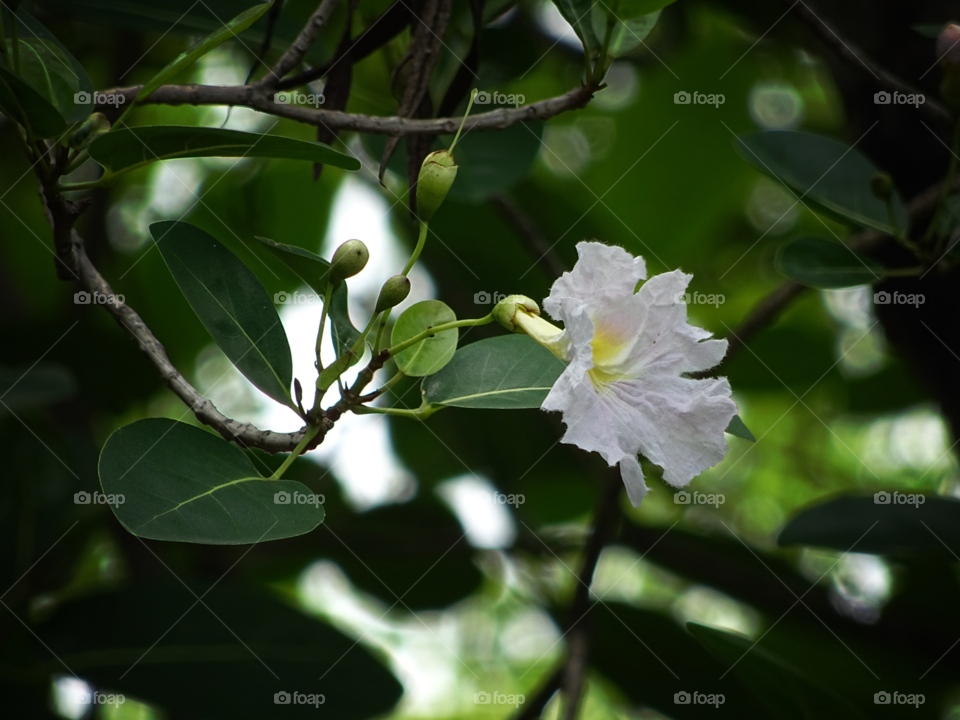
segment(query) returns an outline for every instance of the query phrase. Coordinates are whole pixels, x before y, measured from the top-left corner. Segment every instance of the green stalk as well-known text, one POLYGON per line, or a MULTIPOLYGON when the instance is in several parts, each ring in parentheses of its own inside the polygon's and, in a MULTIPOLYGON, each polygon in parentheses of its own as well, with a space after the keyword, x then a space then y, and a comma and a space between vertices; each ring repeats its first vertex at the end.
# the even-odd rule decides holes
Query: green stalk
POLYGON ((492 312, 483 318, 453 321, 435 326, 427 329, 416 335, 388 349, 387 351, 392 358, 404 350, 422 341, 427 338, 445 331, 462 327, 484 325, 493 322, 494 318, 492 312))
POLYGON ((417 244, 413 253, 404 268, 401 274, 406 277, 416 262, 424 247, 428 230, 428 224, 422 220, 420 223, 420 232, 417 244))
POLYGON ((301 453, 308 443, 316 436, 320 429, 319 425, 309 426, 305 432, 303 439, 298 444, 294 450, 285 460, 282 464, 271 476, 268 480, 279 480, 285 472, 301 453))
POLYGON ((332 294, 332 283, 328 282, 325 289, 323 301, 322 313, 319 325, 316 343, 316 349, 317 367, 319 373, 323 370, 323 366, 321 358, 321 349, 325 326, 332 294))

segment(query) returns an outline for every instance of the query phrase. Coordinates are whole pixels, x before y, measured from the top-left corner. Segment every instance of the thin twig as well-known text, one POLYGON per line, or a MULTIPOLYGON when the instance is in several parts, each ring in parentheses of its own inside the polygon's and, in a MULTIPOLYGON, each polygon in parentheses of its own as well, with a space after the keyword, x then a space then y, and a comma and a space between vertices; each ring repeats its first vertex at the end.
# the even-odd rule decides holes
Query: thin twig
POLYGON ((317 38, 337 4, 340 0, 323 0, 296 40, 287 50, 276 64, 270 71, 258 84, 267 88, 274 88, 286 74, 301 62, 317 38))

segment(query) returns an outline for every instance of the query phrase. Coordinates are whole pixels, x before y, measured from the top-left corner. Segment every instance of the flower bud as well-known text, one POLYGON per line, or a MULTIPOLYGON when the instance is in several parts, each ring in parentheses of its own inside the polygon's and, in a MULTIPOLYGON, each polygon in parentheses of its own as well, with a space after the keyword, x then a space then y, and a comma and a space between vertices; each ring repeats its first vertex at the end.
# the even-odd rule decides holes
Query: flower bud
POLYGON ((397 275, 388 279, 381 288, 374 313, 378 314, 387 309, 394 307, 404 301, 410 293, 411 285, 409 278, 403 275, 397 275))
POLYGON ((331 263, 330 277, 332 282, 338 282, 354 276, 363 270, 369 259, 369 251, 362 241, 355 239, 351 239, 339 246, 333 256, 331 263))
POLYGON ((874 195, 880 199, 885 201, 889 201, 893 194, 893 181, 889 174, 878 170, 871 178, 871 189, 874 195))
POLYGON ((540 307, 534 300, 522 295, 510 295, 499 302, 494 308, 492 313, 495 320, 509 331, 523 333, 523 329, 517 326, 516 319, 517 314, 521 309, 527 313, 536 316, 540 315, 540 307))
POLYGON ((447 150, 439 150, 431 153, 425 158, 420 171, 416 188, 417 210, 420 219, 428 223, 445 198, 456 177, 458 168, 454 160, 452 153, 447 150))
POLYGON ((97 137, 106 133, 110 130, 111 124, 104 114, 98 112, 90 115, 86 120, 75 132, 71 134, 68 140, 68 146, 76 150, 80 150, 84 148, 97 137))
POLYGON ((943 28, 937 39, 936 48, 939 63, 946 69, 960 66, 960 25, 952 23, 943 28))

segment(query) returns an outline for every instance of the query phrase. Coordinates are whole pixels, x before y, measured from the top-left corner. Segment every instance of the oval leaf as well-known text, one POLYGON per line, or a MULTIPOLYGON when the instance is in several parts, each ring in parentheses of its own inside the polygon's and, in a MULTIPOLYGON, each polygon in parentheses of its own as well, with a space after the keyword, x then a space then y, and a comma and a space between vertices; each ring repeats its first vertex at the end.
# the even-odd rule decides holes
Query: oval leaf
POLYGON ((247 379, 267 395, 281 403, 293 407, 290 392, 292 377, 292 359, 285 332, 271 298, 254 273, 235 255, 212 236, 188 223, 176 221, 164 221, 150 225, 150 230, 167 265, 188 302, 220 348, 247 379))
POLYGON ((111 435, 102 449, 99 465, 101 487, 108 500, 114 495, 113 511, 123 526, 134 535, 150 539, 222 545, 246 544, 291 537, 312 531, 324 520, 324 510, 321 504, 286 502, 276 493, 288 493, 291 500, 303 495, 315 497, 305 485, 291 480, 267 480, 260 475, 243 451, 205 430, 169 419, 150 418, 122 427, 111 435))
MULTIPOLYGON (((832 139, 814 134, 792 131, 771 131, 740 137, 736 143, 738 153, 758 169, 791 187, 806 205, 814 205, 832 217, 858 227, 868 227, 888 234, 893 232, 886 203, 874 195, 871 189, 871 179, 878 170, 867 158, 854 148, 832 139)), ((901 199, 895 191, 892 201, 898 229, 904 230, 908 227, 909 221, 901 199)))
POLYGON ((353 171, 361 169, 359 160, 339 152, 322 143, 305 141, 274 135, 267 135, 215 128, 170 126, 150 126, 115 130, 99 137, 90 144, 89 151, 91 156, 113 174, 129 171, 159 160, 200 157, 260 157, 302 160, 334 166, 353 171))
MULTIPOLYGON (((452 359, 455 353, 458 339, 458 327, 426 338, 396 355, 395 359, 400 370, 410 377, 421 377, 436 373, 452 359)), ((444 303, 436 300, 426 300, 414 304, 399 317, 392 332, 392 344, 396 345, 417 335, 423 331, 441 324, 456 321, 455 313, 444 303)))
POLYGON ((786 243, 779 249, 776 259, 777 269, 786 276, 800 283, 814 288, 829 289, 843 288, 874 283, 884 279, 884 268, 870 258, 858 254, 841 243, 813 237, 803 237, 786 243))
POLYGON ((739 415, 734 415, 728 425, 725 431, 727 433, 752 442, 756 442, 756 439, 751 432, 743 422, 739 415))
POLYGON ((482 340, 459 349, 450 363, 423 382, 423 394, 428 403, 458 407, 496 409, 539 408, 552 387, 567 365, 548 350, 526 335, 515 334, 482 340))

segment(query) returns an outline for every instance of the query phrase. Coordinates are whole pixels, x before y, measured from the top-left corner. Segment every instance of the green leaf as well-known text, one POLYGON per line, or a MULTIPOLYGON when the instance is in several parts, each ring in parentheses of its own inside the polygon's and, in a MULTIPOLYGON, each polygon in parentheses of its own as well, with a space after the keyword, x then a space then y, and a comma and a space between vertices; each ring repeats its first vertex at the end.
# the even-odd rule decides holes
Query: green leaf
POLYGON ((573 27, 574 31, 584 46, 584 52, 587 57, 594 57, 599 53, 601 42, 597 37, 594 30, 592 19, 592 9, 595 3, 588 0, 553 0, 554 4, 567 22, 573 27))
POLYGON ((57 109, 39 93, 33 89, 0 60, 0 109, 7 117, 21 125, 29 128, 37 135, 44 138, 62 135, 67 130, 67 123, 57 109))
POLYGON ((889 492, 883 491, 871 496, 841 496, 802 511, 788 522, 778 537, 778 545, 806 545, 830 548, 847 552, 852 546, 854 552, 898 555, 933 555, 955 560, 949 548, 960 548, 960 500, 923 494, 916 490, 889 492))
POLYGON ((725 431, 727 433, 752 442, 756 442, 756 439, 749 429, 745 425, 739 415, 734 415, 725 431))
POLYGON ((619 18, 624 19, 629 19, 638 18, 659 12, 663 8, 675 2, 675 0, 620 0, 619 4, 610 6, 616 7, 616 13, 619 18))
MULTIPOLYGON (((396 355, 395 359, 400 370, 410 377, 421 377, 436 373, 454 357, 459 334, 457 327, 426 338, 396 355)), ((397 320, 392 333, 392 345, 396 345, 417 335, 423 331, 441 324, 456 321, 455 313, 444 303, 436 300, 425 300, 417 303, 408 308, 397 320)))
MULTIPOLYGON (((302 612, 275 595, 238 584, 185 581, 187 587, 169 576, 166 581, 101 592, 62 604, 38 627, 48 649, 37 643, 33 656, 52 672, 63 672, 54 655, 102 692, 119 692, 163 709, 162 717, 244 720, 323 718, 327 720, 358 720, 387 715, 402 695, 402 686, 368 647, 321 621, 302 612), (292 703, 278 707, 273 699, 276 692, 324 695, 322 705, 292 703)), ((41 718, 37 711, 15 717, 41 718)), ((167 573, 155 559, 157 572, 167 573)))
POLYGON ((838 694, 810 680, 790 665, 744 636, 689 622, 687 627, 691 634, 704 645, 713 656, 733 673, 772 717, 788 720, 831 719, 866 720, 866 716, 855 706, 838 694))
POLYGON ((163 221, 151 225, 150 230, 167 265, 184 295, 214 340, 243 375, 268 396, 293 408, 290 392, 292 377, 292 361, 286 334, 272 300, 258 278, 236 255, 207 233, 185 222, 163 221))
MULTIPOLYGON (((830 138, 808 133, 793 131, 771 131, 740 137, 735 145, 739 154, 758 169, 791 187, 805 204, 812 205, 834 218, 857 227, 867 227, 889 234, 893 232, 886 203, 874 195, 871 189, 871 180, 878 170, 867 158, 854 148, 830 138)), ((909 220, 899 194, 894 192, 892 202, 897 225, 900 230, 908 229, 909 220)))
POLYGON ((776 257, 776 266, 779 271, 788 277, 802 284, 821 289, 835 289, 875 283, 884 278, 884 268, 872 259, 859 254, 839 242, 812 237, 802 237, 785 243, 779 250, 776 257))
MULTIPOLYGON (((613 58, 623 56, 638 47, 654 28, 659 18, 660 12, 656 10, 648 14, 636 15, 628 15, 620 11, 616 12, 617 18, 608 47, 608 55, 613 58)), ((609 11, 604 5, 597 3, 591 12, 594 32, 597 37, 601 39, 605 36, 609 11)))
POLYGON ((248 28, 270 9, 271 3, 263 3, 246 9, 227 23, 195 44, 192 48, 182 53, 142 87, 137 96, 137 100, 144 100, 158 88, 170 80, 201 57, 248 28))
POLYGON ((120 522, 133 535, 150 539, 220 545, 247 544, 302 535, 315 529, 325 518, 322 504, 296 503, 295 498, 304 496, 315 497, 306 485, 290 480, 268 480, 261 476, 243 451, 205 430, 169 419, 153 418, 139 421, 116 430, 106 442, 100 455, 99 472, 103 494, 124 500, 110 506, 120 522), (274 496, 286 492, 294 501, 284 504, 274 496))
POLYGON ((168 126, 148 126, 115 130, 99 137, 90 144, 89 151, 91 156, 113 174, 129 171, 160 160, 200 157, 259 157, 301 160, 352 170, 360 170, 360 162, 355 158, 341 153, 321 143, 304 141, 275 135, 267 135, 215 128, 168 126))
POLYGON ((555 382, 566 368, 566 364, 545 348, 526 335, 512 334, 478 341, 459 349, 449 363, 440 371, 424 380, 422 388, 424 398, 430 403, 457 407, 499 409, 539 408, 555 382))
MULTIPOLYGON (((339 282, 332 295, 329 313, 330 325, 332 337, 338 357, 349 351, 359 339, 362 333, 353 324, 349 315, 347 282, 339 282)), ((361 358, 355 357, 354 364, 361 358)))

